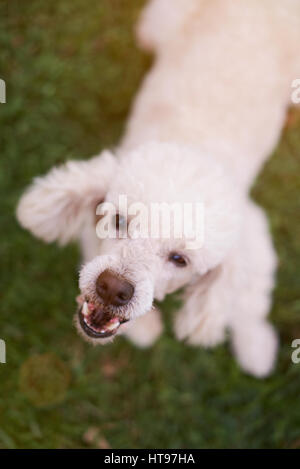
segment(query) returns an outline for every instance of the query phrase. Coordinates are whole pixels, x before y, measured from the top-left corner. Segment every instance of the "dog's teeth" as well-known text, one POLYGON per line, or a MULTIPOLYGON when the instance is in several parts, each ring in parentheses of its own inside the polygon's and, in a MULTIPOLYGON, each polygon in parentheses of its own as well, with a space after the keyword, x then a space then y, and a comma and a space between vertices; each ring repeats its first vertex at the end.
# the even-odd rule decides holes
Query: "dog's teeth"
POLYGON ((86 301, 83 304, 82 309, 82 313, 86 318, 90 313, 87 302, 86 301))
POLYGON ((107 330, 111 331, 117 328, 118 326, 119 328, 120 323, 121 322, 117 321, 115 322, 114 322, 111 324, 107 326, 107 330))

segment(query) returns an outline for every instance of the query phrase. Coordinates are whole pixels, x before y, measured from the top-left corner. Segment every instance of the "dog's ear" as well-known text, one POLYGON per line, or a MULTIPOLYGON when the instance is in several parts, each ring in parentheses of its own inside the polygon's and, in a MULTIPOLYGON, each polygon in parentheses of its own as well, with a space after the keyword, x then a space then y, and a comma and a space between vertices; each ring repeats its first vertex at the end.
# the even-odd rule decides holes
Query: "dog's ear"
POLYGON ((86 161, 69 161, 65 165, 53 168, 46 176, 36 178, 33 183, 27 190, 22 197, 17 208, 17 217, 21 225, 32 232, 35 236, 49 242, 57 240, 62 245, 72 239, 76 239, 80 234, 82 228, 93 207, 104 198, 117 165, 116 159, 109 151, 104 151, 98 156, 86 161))

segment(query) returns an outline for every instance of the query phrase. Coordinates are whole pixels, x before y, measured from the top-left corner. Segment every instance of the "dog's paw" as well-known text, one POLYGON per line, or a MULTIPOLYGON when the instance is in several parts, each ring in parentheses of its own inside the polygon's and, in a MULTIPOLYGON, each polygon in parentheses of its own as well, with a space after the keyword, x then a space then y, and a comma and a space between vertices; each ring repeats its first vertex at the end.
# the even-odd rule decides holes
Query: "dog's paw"
POLYGON ((159 311, 154 308, 144 315, 137 318, 130 323, 126 324, 126 329, 123 334, 129 338, 133 343, 139 347, 144 348, 151 346, 158 338, 161 334, 163 329, 163 325, 161 319, 159 311))
POLYGON ((272 326, 264 320, 252 322, 245 322, 232 328, 232 340, 233 348, 240 366, 247 372, 259 378, 266 377, 272 370, 274 366, 278 341, 277 336, 272 326))
POLYGON ((189 318, 184 312, 180 312, 176 317, 174 329, 176 337, 180 340, 186 340, 187 343, 194 346, 212 347, 224 341, 225 337, 225 325, 224 320, 222 317, 206 313, 202 313, 200 317, 197 315, 193 315, 189 318))

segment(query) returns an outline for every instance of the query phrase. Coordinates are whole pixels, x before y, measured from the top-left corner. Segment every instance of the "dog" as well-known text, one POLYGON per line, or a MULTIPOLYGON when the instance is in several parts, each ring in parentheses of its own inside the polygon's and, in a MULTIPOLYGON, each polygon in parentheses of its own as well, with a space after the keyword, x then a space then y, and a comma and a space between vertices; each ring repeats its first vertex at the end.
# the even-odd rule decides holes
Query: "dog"
POLYGON ((76 324, 81 335, 94 344, 105 343, 120 334, 124 334, 140 347, 150 346, 161 334, 163 328, 159 308, 152 302, 164 300, 165 295, 184 288, 183 305, 175 316, 174 327, 176 338, 194 346, 212 347, 224 341, 228 330, 234 352, 242 369, 258 378, 268 375, 274 366, 277 346, 277 335, 266 317, 270 309, 277 262, 264 212, 249 198, 249 190, 262 166, 278 141, 290 100, 292 80, 300 76, 300 3, 296 0, 241 0, 152 0, 144 9, 137 27, 139 45, 155 55, 154 65, 146 77, 134 102, 125 133, 115 152, 107 150, 87 161, 71 161, 50 171, 46 176, 37 178, 21 198, 17 210, 17 217, 21 225, 46 242, 57 241, 64 244, 76 238, 81 244, 84 264, 80 272, 79 312, 76 316, 76 324), (95 229, 105 216, 95 211, 102 203, 118 208, 120 195, 126 195, 129 204, 140 203, 150 211, 152 202, 171 204, 188 202, 203 205, 203 243, 190 247, 188 237, 136 237, 126 235, 132 220, 119 207, 108 221, 117 233, 117 237, 100 239, 95 229))

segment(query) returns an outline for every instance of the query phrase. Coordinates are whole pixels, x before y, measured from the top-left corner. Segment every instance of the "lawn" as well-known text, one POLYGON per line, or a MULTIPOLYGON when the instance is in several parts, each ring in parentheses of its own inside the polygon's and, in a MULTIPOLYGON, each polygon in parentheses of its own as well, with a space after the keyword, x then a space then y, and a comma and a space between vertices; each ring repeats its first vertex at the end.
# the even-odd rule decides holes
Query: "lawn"
POLYGON ((60 248, 55 245, 44 245, 18 226, 14 213, 19 196, 33 177, 70 158, 87 158, 105 147, 115 145, 122 132, 132 98, 151 60, 136 49, 132 29, 143 0, 59 0, 53 3, 36 0, 5 0, 0 3, 0 77, 7 83, 7 104, 0 104, 1 165, 0 170, 1 237, 0 250, 1 267, 0 338, 6 341, 8 363, 0 365, 0 448, 75 448, 79 447, 146 448, 293 448, 300 447, 300 366, 291 362, 291 340, 300 337, 300 299, 299 295, 300 261, 300 120, 297 114, 291 116, 278 146, 253 189, 253 196, 267 211, 280 261, 272 318, 280 333, 280 353, 275 373, 270 378, 260 381, 246 375, 237 367, 227 344, 210 351, 187 347, 174 340, 169 321, 179 302, 175 294, 161 305, 166 318, 166 331, 155 347, 141 352, 121 337, 110 346, 94 348, 82 342, 72 324, 77 290, 77 273, 81 260, 76 245, 60 248))

